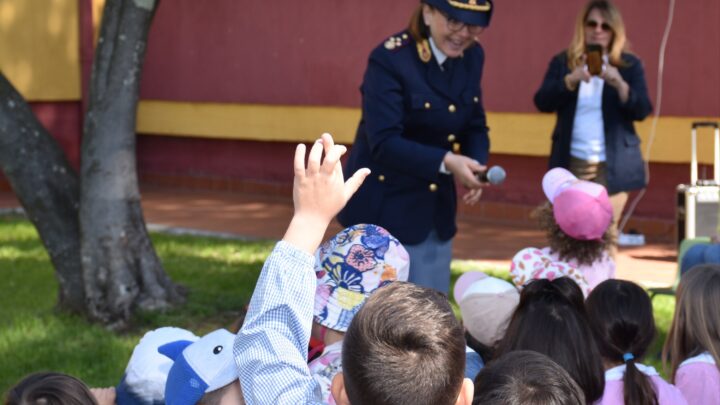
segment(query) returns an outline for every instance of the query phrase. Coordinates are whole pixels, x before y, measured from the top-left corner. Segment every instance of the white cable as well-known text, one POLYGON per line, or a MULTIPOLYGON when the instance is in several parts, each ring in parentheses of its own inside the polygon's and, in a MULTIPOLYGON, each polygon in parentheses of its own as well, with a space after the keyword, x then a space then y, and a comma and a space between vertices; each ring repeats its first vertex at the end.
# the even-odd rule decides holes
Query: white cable
POLYGON ((663 80, 665 51, 673 21, 675 5, 675 0, 670 0, 668 17, 661 42, 659 53, 657 82, 657 101, 653 116, 650 133, 647 144, 645 159, 646 186, 640 190, 631 203, 626 213, 623 217, 618 227, 618 235, 621 234, 624 228, 639 202, 643 197, 650 182, 650 172, 649 165, 651 150, 656 134, 657 123, 660 115, 662 103, 663 89, 663 80))

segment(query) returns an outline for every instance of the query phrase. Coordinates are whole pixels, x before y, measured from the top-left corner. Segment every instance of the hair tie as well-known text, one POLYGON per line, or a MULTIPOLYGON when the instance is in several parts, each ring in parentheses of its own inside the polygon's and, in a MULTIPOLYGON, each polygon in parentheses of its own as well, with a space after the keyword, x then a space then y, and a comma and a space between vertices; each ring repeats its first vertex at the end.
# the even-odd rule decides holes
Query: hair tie
POLYGON ((632 353, 625 353, 624 355, 623 353, 623 358, 624 362, 627 362, 634 359, 634 357, 632 353))

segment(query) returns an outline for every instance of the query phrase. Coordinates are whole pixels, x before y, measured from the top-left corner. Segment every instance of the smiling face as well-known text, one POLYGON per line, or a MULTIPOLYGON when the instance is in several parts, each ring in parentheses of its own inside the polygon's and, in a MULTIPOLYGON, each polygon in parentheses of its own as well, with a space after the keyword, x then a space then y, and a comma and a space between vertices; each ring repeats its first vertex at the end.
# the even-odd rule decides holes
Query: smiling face
POLYGON ((473 45, 477 37, 482 31, 481 27, 471 28, 452 19, 448 24, 448 18, 441 12, 427 5, 423 5, 423 18, 425 23, 429 28, 431 36, 436 46, 449 58, 455 58, 461 56, 466 49, 473 45), (457 30, 452 30, 451 26, 459 24, 463 27, 457 30), (471 29, 475 31, 472 34, 471 29))
POLYGON ((586 44, 595 44, 599 45, 603 48, 603 52, 607 53, 612 42, 614 33, 612 28, 608 21, 604 18, 603 14, 599 9, 595 8, 590 11, 585 21, 585 40, 586 44))

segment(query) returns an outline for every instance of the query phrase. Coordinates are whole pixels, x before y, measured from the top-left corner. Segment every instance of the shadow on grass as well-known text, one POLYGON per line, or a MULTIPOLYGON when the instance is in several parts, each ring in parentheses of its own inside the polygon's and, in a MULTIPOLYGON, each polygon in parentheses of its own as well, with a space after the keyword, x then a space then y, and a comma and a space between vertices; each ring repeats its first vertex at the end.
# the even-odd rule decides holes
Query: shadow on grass
POLYGON ((0 392, 4 393, 10 386, 29 373, 46 370, 65 372, 79 377, 92 386, 113 386, 119 381, 134 346, 146 331, 163 326, 175 326, 188 329, 200 335, 231 324, 248 302, 265 259, 275 243, 271 241, 248 242, 215 238, 153 234, 152 240, 167 272, 174 281, 185 286, 189 291, 187 304, 162 313, 140 313, 133 320, 133 326, 123 333, 113 333, 78 316, 59 313, 54 308, 57 297, 57 283, 53 269, 33 227, 29 222, 19 219, 0 218, 0 360, 0 392))

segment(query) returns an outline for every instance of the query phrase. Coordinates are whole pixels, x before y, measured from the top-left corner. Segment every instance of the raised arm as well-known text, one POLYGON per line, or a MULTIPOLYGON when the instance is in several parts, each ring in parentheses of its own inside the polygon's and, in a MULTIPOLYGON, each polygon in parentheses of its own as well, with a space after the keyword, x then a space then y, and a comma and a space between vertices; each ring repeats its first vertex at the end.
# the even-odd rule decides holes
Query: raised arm
POLYGON ((282 241, 277 244, 266 261, 252 297, 244 325, 235 340, 234 353, 244 398, 248 404, 321 404, 320 388, 310 374, 307 365, 307 346, 309 341, 316 281, 314 271, 314 254, 330 221, 359 187, 370 171, 361 168, 345 183, 339 161, 347 148, 334 144, 331 135, 325 134, 311 148, 306 166, 304 145, 298 145, 295 155, 293 197, 295 212, 282 241))

